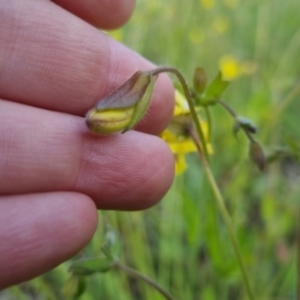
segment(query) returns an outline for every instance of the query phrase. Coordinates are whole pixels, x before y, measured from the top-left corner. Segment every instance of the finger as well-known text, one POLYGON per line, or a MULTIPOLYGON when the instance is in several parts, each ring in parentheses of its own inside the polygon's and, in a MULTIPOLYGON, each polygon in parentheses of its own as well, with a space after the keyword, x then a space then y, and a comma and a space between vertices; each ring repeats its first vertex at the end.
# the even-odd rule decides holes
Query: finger
MULTIPOLYGON (((25 0, 16 5, 12 4, 17 0, 12 0, 0 5, 0 18, 2 22, 0 29, 0 97, 38 107, 84 116, 89 109, 94 106, 97 101, 113 91, 128 79, 138 69, 145 70, 153 68, 151 64, 132 51, 112 40, 98 30, 72 15, 51 2, 45 2, 25 0)), ((148 115, 145 121, 141 123, 139 129, 146 132, 155 134, 163 130, 172 117, 173 107, 173 88, 167 76, 160 76, 156 84, 148 115)))
POLYGON ((135 0, 92 0, 88 1, 74 0, 51 0, 54 2, 74 14, 92 24, 98 27, 105 29, 110 29, 118 27, 124 24, 129 18, 132 13, 135 4, 135 0))
POLYGON ((84 195, 76 193, 50 193, 46 194, 41 194, 18 196, 12 196, 0 197, 0 270, 0 288, 2 288, 28 280, 53 268, 74 255, 86 245, 92 237, 96 229, 97 221, 97 214, 95 206, 92 200, 84 195))
POLYGON ((0 131, 0 194, 16 194, 55 191, 74 191, 86 194, 95 200, 99 208, 131 210, 147 208, 159 201, 170 187, 174 173, 174 165, 173 156, 166 144, 158 137, 133 131, 117 135, 102 138, 92 134, 88 131, 83 118, 61 113, 48 111, 2 100, 0 104, 0 118, 1 122, 0 131))

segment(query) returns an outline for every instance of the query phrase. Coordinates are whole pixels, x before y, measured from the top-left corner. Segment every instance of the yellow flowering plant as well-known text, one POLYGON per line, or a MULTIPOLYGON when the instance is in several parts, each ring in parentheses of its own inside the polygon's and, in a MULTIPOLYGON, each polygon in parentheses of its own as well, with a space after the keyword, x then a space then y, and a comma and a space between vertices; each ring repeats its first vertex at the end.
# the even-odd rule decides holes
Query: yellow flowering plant
MULTIPOLYGON (((160 135, 162 139, 166 141, 170 147, 175 157, 175 171, 177 175, 182 173, 186 170, 187 166, 185 156, 189 153, 197 152, 197 148, 193 140, 190 135, 185 128, 191 126, 192 121, 189 108, 188 103, 186 99, 177 88, 175 91, 175 105, 174 109, 173 118, 167 129, 163 131, 160 135)), ((209 154, 212 154, 213 150, 210 141, 208 123, 204 121, 200 121, 203 129, 206 144, 209 154)))
MULTIPOLYGON (((210 107, 218 104, 227 110, 234 120, 233 132, 243 131, 250 142, 250 155, 252 159, 261 170, 265 167, 265 159, 261 146, 253 137, 257 130, 254 124, 246 118, 237 115, 234 110, 220 98, 230 82, 224 80, 221 71, 209 85, 203 68, 196 68, 193 79, 193 88, 188 87, 186 80, 177 69, 169 67, 159 67, 153 70, 137 72, 115 91, 103 99, 86 114, 86 124, 90 131, 97 134, 104 135, 123 133, 133 128, 144 116, 149 106, 155 82, 160 73, 170 73, 176 76, 179 81, 182 90, 176 89, 175 106, 173 119, 167 129, 161 133, 161 137, 168 143, 176 158, 176 173, 181 173, 186 169, 185 154, 194 152, 198 154, 220 211, 228 230, 231 241, 242 276, 247 293, 250 300, 254 299, 243 259, 240 252, 233 225, 222 194, 215 179, 210 167, 209 156, 214 151, 210 142, 210 107), (205 112, 206 120, 199 119, 201 111, 205 112)), ((96 259, 90 259, 73 263, 70 268, 72 275, 66 284, 64 292, 66 297, 77 295, 83 292, 83 277, 98 272, 105 272, 113 269, 122 271, 133 277, 143 280, 158 291, 167 299, 176 300, 169 292, 151 279, 131 268, 122 264, 119 260, 119 240, 113 231, 109 230, 107 234, 108 239, 102 248, 103 256, 96 259)))

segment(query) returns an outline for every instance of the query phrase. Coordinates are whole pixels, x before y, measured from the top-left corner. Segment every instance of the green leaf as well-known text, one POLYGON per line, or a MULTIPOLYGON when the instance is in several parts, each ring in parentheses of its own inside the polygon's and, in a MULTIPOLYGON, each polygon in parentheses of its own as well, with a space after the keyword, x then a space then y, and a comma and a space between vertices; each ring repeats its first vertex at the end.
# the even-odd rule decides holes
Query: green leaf
POLYGON ((109 271, 113 266, 113 261, 109 258, 105 256, 102 257, 80 261, 75 262, 70 266, 69 271, 77 275, 90 275, 97 272, 103 273, 109 271))
POLYGON ((222 79, 222 75, 220 71, 217 76, 215 78, 209 85, 205 93, 204 98, 208 100, 212 100, 218 98, 220 98, 223 93, 229 84, 229 82, 222 79))

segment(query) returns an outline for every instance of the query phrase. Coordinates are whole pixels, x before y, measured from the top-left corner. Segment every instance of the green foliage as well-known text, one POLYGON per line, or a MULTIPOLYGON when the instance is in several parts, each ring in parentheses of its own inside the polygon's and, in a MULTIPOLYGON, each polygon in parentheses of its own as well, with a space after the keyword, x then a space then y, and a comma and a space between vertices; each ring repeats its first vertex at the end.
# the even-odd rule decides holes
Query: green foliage
MULTIPOLYGON (((300 139, 299 120, 300 106, 299 97, 300 35, 299 0, 279 1, 222 0, 154 1, 138 0, 135 13, 128 25, 112 34, 121 38, 122 42, 158 64, 178 67, 189 79, 196 66, 201 65, 207 71, 209 82, 227 55, 233 57, 237 63, 235 71, 237 75, 226 91, 224 97, 239 114, 247 116, 257 124, 260 129, 257 136, 267 150, 271 162, 263 173, 259 173, 248 161, 246 139, 238 134, 238 143, 232 135, 232 123, 228 115, 221 109, 212 110, 212 141, 214 152, 211 161, 214 173, 223 192, 231 215, 248 273, 257 299, 296 299, 296 270, 295 253, 300 193, 299 179, 300 169, 299 151, 300 139)), ((172 188, 163 201, 155 207, 144 212, 99 212, 99 230, 88 247, 82 252, 81 257, 99 256, 105 236, 103 230, 108 223, 120 234, 122 241, 121 261, 157 281, 179 299, 196 300, 217 300, 247 299, 236 259, 227 232, 197 158, 190 155, 188 172, 176 179, 172 188)), ((108 272, 104 274, 95 274, 88 278, 86 290, 79 299, 160 300, 164 299, 158 292, 123 273, 108 272)), ((61 291, 66 279, 70 261, 49 273, 18 287, 14 287, 5 291, 6 298, 31 299, 30 295, 39 295, 39 299, 65 299, 61 291)), ((244 122, 244 126, 252 130, 250 123, 244 122)))
POLYGON ((222 79, 222 74, 223 73, 219 72, 212 82, 209 85, 206 90, 204 95, 199 99, 199 104, 204 105, 215 104, 215 101, 213 100, 220 98, 223 93, 229 84, 229 82, 222 79))
POLYGON ((112 260, 105 256, 103 257, 102 257, 80 261, 75 262, 70 266, 69 271, 76 275, 90 275, 97 272, 103 273, 108 271, 112 268, 113 264, 112 260))

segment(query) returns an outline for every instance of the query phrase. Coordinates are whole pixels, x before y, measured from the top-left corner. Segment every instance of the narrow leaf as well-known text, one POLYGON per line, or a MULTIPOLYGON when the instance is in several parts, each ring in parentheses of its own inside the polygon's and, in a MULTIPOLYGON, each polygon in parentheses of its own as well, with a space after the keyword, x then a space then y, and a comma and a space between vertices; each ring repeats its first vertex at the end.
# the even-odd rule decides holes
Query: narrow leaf
POLYGON ((208 100, 218 98, 220 98, 224 91, 227 87, 229 84, 229 82, 222 79, 222 75, 220 71, 217 76, 215 78, 209 85, 207 89, 205 94, 205 98, 208 100))
POLYGON ((99 258, 98 258, 86 260, 75 262, 70 266, 69 271, 77 275, 90 275, 94 273, 99 272, 101 273, 106 272, 113 267, 113 261, 107 257, 101 257, 99 258))

